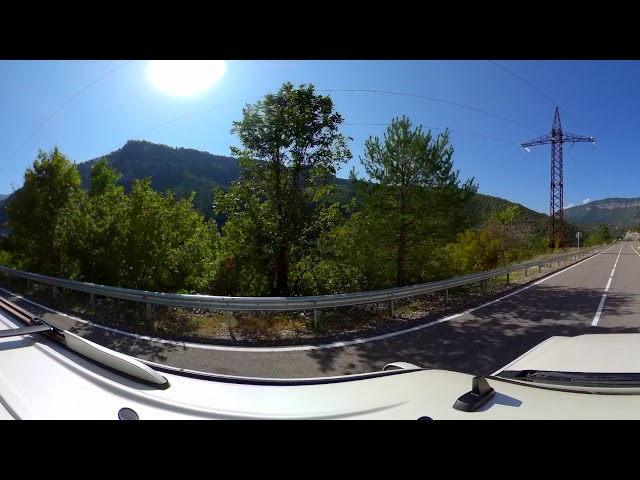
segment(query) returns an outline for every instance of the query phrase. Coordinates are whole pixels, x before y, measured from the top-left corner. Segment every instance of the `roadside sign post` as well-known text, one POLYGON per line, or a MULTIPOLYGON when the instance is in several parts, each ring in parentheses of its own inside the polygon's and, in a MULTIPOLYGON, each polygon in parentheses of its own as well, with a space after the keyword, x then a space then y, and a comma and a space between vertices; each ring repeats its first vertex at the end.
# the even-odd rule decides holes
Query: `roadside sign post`
POLYGON ((580 233, 582 232, 578 232, 577 231, 576 236, 578 240, 578 251, 580 247, 580 238, 582 234, 580 233))

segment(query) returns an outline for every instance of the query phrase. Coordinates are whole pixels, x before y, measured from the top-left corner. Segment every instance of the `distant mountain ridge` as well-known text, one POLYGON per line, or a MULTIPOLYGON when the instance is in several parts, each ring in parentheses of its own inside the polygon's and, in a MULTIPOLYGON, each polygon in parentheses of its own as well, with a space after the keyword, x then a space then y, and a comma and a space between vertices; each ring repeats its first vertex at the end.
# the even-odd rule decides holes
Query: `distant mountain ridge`
POLYGON ((627 198, 613 197, 589 202, 585 204, 564 209, 564 219, 568 221, 596 224, 602 224, 615 225, 629 227, 635 227, 639 225, 640 219, 640 197, 627 198))
POLYGON ((0 194, 0 201, 4 200, 4 199, 9 197, 9 194, 0 194))

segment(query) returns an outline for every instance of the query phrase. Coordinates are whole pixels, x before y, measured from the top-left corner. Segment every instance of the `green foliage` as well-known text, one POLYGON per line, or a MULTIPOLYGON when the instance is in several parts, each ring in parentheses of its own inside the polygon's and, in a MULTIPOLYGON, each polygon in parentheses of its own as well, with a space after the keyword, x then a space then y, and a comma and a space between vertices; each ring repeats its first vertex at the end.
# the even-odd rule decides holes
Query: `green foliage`
MULTIPOLYGON (((227 188, 239 175, 240 168, 236 159, 187 148, 178 148, 144 141, 130 140, 123 147, 105 156, 109 165, 121 174, 116 184, 124 187, 125 193, 130 194, 134 180, 152 177, 151 185, 155 190, 163 192, 171 190, 177 198, 190 198, 192 190, 196 192, 193 202, 194 207, 208 218, 212 215, 211 202, 211 191, 216 186, 227 188)), ((78 164, 83 186, 88 191, 90 182, 90 176, 99 158, 78 164)))
POLYGON ((135 181, 130 195, 125 195, 123 187, 117 185, 120 175, 103 159, 96 163, 91 173, 88 195, 80 189, 80 179, 76 167, 56 148, 50 153, 40 152, 33 166, 25 173, 25 184, 8 205, 9 225, 13 235, 2 243, 11 253, 11 260, 20 264, 27 270, 67 278, 129 288, 163 291, 204 291, 210 288, 216 273, 215 254, 219 236, 215 223, 205 221, 203 215, 194 210, 192 204, 193 196, 176 201, 170 193, 162 194, 152 189, 150 179, 135 181))
POLYGON ((248 276, 243 291, 280 296, 290 295, 293 291, 291 287, 300 284, 299 276, 307 270, 293 268, 301 259, 308 255, 320 233, 330 228, 341 216, 340 205, 327 205, 326 200, 336 186, 332 181, 337 166, 351 158, 344 136, 337 131, 344 119, 335 111, 330 97, 316 94, 313 85, 302 85, 297 89, 290 83, 285 83, 276 94, 267 94, 263 100, 244 107, 242 120, 234 122, 232 132, 239 136, 243 149, 232 147, 232 153, 238 158, 242 171, 240 178, 226 193, 217 188, 214 197, 214 211, 229 218, 223 228, 225 237, 221 248, 227 255, 223 261, 230 276, 226 277, 226 286, 236 290, 240 285, 231 273, 248 276), (296 271, 298 278, 291 278, 296 271))
POLYGON ((103 195, 112 191, 116 188, 118 180, 122 177, 122 174, 118 173, 115 169, 111 168, 106 157, 102 157, 93 167, 90 174, 89 196, 92 197, 103 195))
POLYGON ((486 230, 478 231, 467 229, 460 237, 457 243, 449 245, 452 258, 453 266, 456 275, 462 275, 490 270, 498 267, 500 259, 500 245, 498 239, 490 239, 488 232, 486 230))
POLYGON ((375 237, 369 235, 376 225, 370 216, 365 216, 360 212, 355 214, 343 224, 324 234, 320 240, 325 249, 325 254, 317 264, 315 269, 311 270, 305 277, 305 290, 311 292, 315 290, 325 293, 343 293, 379 289, 393 286, 394 267, 394 263, 389 261, 387 252, 379 247, 375 237), (330 273, 331 277, 323 276, 330 273))
POLYGON ((48 153, 40 150, 34 163, 25 172, 23 187, 17 191, 6 206, 8 218, 7 227, 13 238, 15 257, 25 268, 48 275, 73 276, 75 269, 74 260, 66 254, 66 243, 69 238, 65 234, 67 221, 74 217, 84 198, 84 193, 80 187, 81 181, 76 166, 56 147, 48 153))
POLYGON ((607 225, 600 225, 595 232, 588 236, 584 244, 585 247, 595 246, 605 244, 612 240, 611 234, 607 225))
POLYGON ((0 249, 0 265, 3 266, 13 267, 16 268, 13 263, 13 261, 10 252, 0 249))
POLYGON ((394 275, 393 284, 397 287, 423 280, 419 259, 429 258, 436 247, 453 241, 466 222, 461 209, 478 189, 471 178, 461 185, 458 172, 453 170, 453 148, 449 143, 448 130, 434 139, 430 131, 424 133, 421 126, 413 129, 409 118, 393 119, 382 141, 377 137, 370 137, 365 144, 365 157, 360 159, 371 181, 363 181, 352 177, 357 194, 358 205, 364 217, 360 225, 367 229, 357 240, 364 243, 374 241, 384 256, 386 263, 393 262, 394 275))

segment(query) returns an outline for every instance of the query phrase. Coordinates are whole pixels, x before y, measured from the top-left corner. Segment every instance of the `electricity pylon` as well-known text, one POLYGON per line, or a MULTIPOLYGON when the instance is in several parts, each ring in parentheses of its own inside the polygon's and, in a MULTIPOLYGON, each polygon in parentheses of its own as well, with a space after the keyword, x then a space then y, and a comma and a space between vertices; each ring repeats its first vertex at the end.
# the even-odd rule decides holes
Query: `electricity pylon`
POLYGON ((528 147, 536 145, 551 144, 551 178, 550 201, 550 227, 549 248, 564 248, 564 238, 563 203, 563 158, 562 147, 563 143, 592 142, 595 146, 595 141, 594 137, 587 137, 562 132, 558 106, 556 108, 551 133, 520 145, 530 152, 528 147))

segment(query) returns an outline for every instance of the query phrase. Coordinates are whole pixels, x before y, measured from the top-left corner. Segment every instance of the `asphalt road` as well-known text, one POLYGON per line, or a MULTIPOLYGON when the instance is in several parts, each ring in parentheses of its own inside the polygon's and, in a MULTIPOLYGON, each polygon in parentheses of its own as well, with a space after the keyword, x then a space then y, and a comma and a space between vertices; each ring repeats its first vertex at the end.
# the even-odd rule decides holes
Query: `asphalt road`
MULTIPOLYGON (((640 332, 640 301, 639 290, 640 256, 630 243, 619 243, 594 256, 534 282, 491 303, 424 325, 420 328, 374 339, 362 339, 357 342, 316 347, 244 348, 187 345, 170 342, 158 342, 108 331, 58 315, 41 311, 36 312, 57 325, 115 350, 155 362, 190 369, 232 375, 277 378, 299 378, 362 373, 381 370, 388 362, 402 361, 425 367, 453 370, 476 374, 489 375, 550 336, 607 333, 640 332)), ((33 310, 34 306, 20 301, 21 306, 33 310)), ((3 296, 12 298, 4 292, 0 291, 3 296)))

